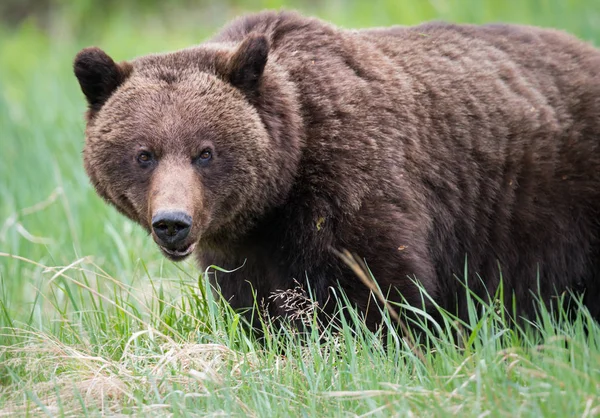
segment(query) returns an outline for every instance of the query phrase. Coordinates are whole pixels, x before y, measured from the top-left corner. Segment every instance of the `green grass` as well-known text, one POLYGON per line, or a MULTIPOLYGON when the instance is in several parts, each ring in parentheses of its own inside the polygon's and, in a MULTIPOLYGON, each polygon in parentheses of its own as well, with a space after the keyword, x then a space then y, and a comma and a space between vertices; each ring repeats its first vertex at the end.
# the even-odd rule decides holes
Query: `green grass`
MULTIPOLYGON (((43 30, 29 20, 14 28, 0 27, 0 415, 156 415, 321 416, 448 416, 600 416, 600 329, 583 310, 570 322, 542 311, 532 329, 509 328, 492 307, 475 313, 469 323, 460 325, 448 316, 444 329, 453 330, 431 339, 429 346, 417 351, 403 341, 390 339, 386 350, 372 334, 352 331, 357 324, 302 338, 284 330, 272 330, 262 345, 246 334, 239 318, 206 292, 202 274, 190 261, 179 265, 166 262, 144 232, 101 201, 91 188, 82 167, 84 101, 71 70, 72 60, 78 49, 95 43, 119 60, 147 53, 170 50, 200 42, 233 17, 245 11, 283 5, 279 0, 228 3, 225 7, 182 8, 159 12, 147 9, 140 15, 124 7, 96 18, 92 1, 82 1, 55 12, 43 30), (450 337, 460 330, 459 345, 450 337)), ((465 22, 507 21, 563 28, 600 46, 600 11, 595 0, 450 1, 338 1, 289 4, 347 27, 412 24, 431 18, 465 22)))

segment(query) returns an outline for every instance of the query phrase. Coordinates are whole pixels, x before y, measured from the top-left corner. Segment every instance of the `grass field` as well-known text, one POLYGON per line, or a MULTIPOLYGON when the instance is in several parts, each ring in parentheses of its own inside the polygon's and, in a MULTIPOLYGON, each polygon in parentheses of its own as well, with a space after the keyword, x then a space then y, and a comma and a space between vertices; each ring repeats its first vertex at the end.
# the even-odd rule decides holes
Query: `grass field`
MULTIPOLYGON (((556 319, 542 311, 539 320, 526 330, 509 328, 493 307, 475 315, 462 329, 460 349, 449 337, 438 337, 420 351, 390 336, 386 351, 376 337, 347 325, 337 332, 300 338, 284 331, 260 344, 244 333, 239 318, 205 292, 204 277, 190 261, 177 265, 165 260, 144 232, 102 202, 91 188, 82 167, 84 101, 71 70, 72 59, 81 47, 98 44, 117 60, 179 48, 200 42, 231 18, 249 10, 282 7, 283 1, 201 3, 203 7, 161 10, 121 8, 108 12, 86 0, 56 9, 41 25, 29 20, 13 27, 0 23, 0 416, 165 415, 175 416, 218 415, 285 417, 290 416, 600 416, 600 329, 583 310, 574 320, 556 319)), ((413 24, 430 18, 466 22, 506 21, 559 27, 600 46, 600 7, 596 0, 338 1, 324 3, 313 1, 286 4, 346 27, 413 24)), ((445 328, 457 326, 449 317, 445 328)))

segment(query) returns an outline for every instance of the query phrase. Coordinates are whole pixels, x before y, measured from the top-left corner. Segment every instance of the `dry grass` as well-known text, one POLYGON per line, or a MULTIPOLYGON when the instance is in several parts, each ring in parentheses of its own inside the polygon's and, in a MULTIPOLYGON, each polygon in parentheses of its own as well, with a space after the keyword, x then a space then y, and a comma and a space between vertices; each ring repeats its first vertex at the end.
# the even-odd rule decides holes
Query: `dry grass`
MULTIPOLYGON (((25 375, 36 380, 22 381, 17 385, 6 388, 4 405, 0 410, 0 416, 10 416, 35 413, 63 414, 69 416, 80 416, 88 409, 111 415, 122 413, 125 408, 140 409, 137 400, 141 394, 155 391, 166 396, 176 386, 188 396, 210 396, 206 383, 216 386, 223 385, 222 374, 226 373, 235 377, 241 364, 251 362, 252 358, 235 352, 221 344, 176 343, 153 330, 142 331, 135 334, 129 340, 121 357, 117 360, 92 354, 89 345, 77 346, 65 344, 46 334, 13 329, 4 331, 21 342, 1 349, 2 357, 7 358, 0 366, 12 369, 22 369, 25 375), (137 339, 148 335, 156 346, 154 350, 133 349, 137 339)), ((167 406, 159 404, 149 404, 142 407, 149 410, 161 409, 167 406)))

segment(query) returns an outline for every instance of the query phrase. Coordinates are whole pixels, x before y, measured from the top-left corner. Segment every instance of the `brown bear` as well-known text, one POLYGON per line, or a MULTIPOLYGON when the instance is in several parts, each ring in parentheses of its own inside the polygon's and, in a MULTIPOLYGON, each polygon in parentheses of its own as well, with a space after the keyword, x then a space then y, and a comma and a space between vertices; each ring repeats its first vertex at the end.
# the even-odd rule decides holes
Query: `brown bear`
POLYGON ((252 307, 256 301, 267 301, 271 315, 286 315, 288 308, 271 294, 303 285, 325 312, 332 309, 332 291, 342 289, 353 304, 365 313, 368 326, 374 329, 379 319, 369 291, 335 253, 345 248, 363 259, 388 299, 424 306, 417 282, 439 306, 466 317, 464 282, 479 296, 493 295, 502 280, 507 301, 514 300, 520 315, 533 314, 535 293, 547 301, 568 290, 581 295, 595 319, 600 315, 600 50, 559 31, 500 24, 477 26, 440 23, 366 30, 345 30, 295 13, 269 11, 237 19, 208 42, 183 50, 116 63, 99 48, 84 48, 75 59, 74 70, 89 104, 84 155, 85 168, 99 194, 124 214, 144 227, 168 258, 179 261, 194 253, 202 267, 216 265, 232 272, 210 276, 234 309, 252 307))

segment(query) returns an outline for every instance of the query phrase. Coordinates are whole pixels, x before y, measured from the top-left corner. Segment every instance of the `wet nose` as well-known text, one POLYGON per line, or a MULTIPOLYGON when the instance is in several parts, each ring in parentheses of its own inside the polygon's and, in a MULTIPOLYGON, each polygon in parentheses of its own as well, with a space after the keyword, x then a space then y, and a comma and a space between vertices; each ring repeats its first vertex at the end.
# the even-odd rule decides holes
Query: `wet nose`
POLYGON ((152 227, 155 234, 164 244, 175 246, 185 240, 189 233, 192 222, 192 218, 184 212, 180 211, 161 211, 152 218, 152 227))

